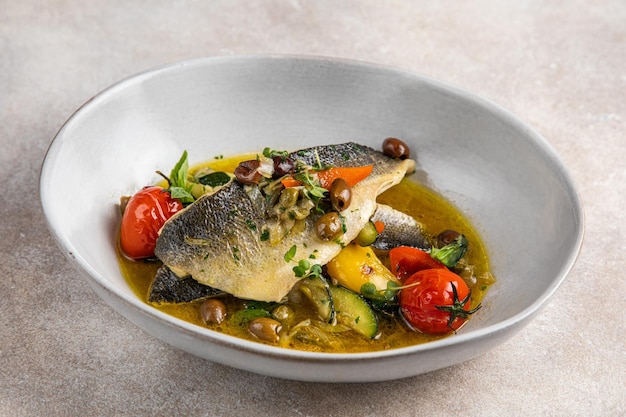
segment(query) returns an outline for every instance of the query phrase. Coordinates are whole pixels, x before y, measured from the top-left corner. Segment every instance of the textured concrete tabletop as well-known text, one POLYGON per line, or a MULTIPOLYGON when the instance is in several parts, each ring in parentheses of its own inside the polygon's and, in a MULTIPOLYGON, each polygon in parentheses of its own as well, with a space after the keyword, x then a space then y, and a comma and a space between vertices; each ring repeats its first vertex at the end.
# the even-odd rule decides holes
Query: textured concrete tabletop
MULTIPOLYGON (((626 261, 626 4, 623 0, 571 1, 387 1, 258 1, 19 1, 0 0, 0 366, 0 416, 130 415, 415 416, 476 415, 619 416, 626 415, 626 261), (542 133, 561 156, 579 188, 586 212, 586 240, 575 267, 552 301, 531 324, 506 343, 469 362, 421 376, 387 383, 341 385, 304 383, 274 379, 210 363, 174 349, 133 326, 98 298, 56 247, 48 231, 39 202, 38 175, 45 152, 62 123, 91 96, 120 79, 161 64, 195 57, 255 53, 297 53, 350 58, 406 68, 475 92, 509 109, 542 133)), ((68 186, 75 186, 78 179, 68 179, 68 186)))

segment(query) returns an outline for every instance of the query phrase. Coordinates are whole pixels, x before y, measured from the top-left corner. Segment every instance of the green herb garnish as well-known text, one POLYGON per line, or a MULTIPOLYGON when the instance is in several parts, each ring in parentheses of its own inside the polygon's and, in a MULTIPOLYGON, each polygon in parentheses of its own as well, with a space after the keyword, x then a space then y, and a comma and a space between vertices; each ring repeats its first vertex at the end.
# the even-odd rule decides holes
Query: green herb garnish
POLYGON ((198 178, 198 182, 202 184, 207 186, 214 187, 222 186, 228 183, 232 179, 227 173, 219 171, 215 171, 217 172, 212 172, 202 176, 198 178))
POLYGON ((439 249, 437 248, 432 248, 430 253, 431 257, 442 263, 449 268, 453 268, 466 253, 468 246, 468 241, 464 235, 460 234, 449 244, 439 249))
POLYGON ((169 191, 172 197, 180 200, 184 204, 194 203, 195 199, 190 191, 191 187, 187 180, 188 170, 188 155, 186 149, 181 156, 181 157, 171 172, 168 181, 170 186, 169 191))
POLYGON ((255 231, 256 231, 257 227, 256 225, 253 221, 249 220, 245 220, 247 226, 250 230, 255 231))
POLYGON ((291 262, 295 256, 297 249, 297 247, 298 246, 294 245, 285 253, 284 258, 284 260, 287 262, 291 262))
POLYGON ((301 278, 319 278, 322 273, 322 267, 318 264, 311 264, 307 260, 303 260, 299 261, 298 265, 293 267, 293 271, 296 277, 301 278))
POLYGON ((273 150, 268 147, 265 147, 263 151, 263 156, 270 158, 277 156, 286 157, 290 156, 288 151, 283 151, 273 150))

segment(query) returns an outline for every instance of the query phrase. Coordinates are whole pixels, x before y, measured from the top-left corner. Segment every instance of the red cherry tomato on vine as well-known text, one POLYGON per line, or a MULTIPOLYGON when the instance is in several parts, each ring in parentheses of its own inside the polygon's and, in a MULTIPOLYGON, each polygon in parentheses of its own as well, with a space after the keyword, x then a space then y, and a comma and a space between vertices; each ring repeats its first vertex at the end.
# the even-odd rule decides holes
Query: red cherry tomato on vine
POLYGON ((402 314, 408 323, 417 330, 428 334, 439 335, 458 330, 467 320, 469 316, 479 309, 480 305, 470 311, 471 297, 471 292, 461 277, 447 269, 439 268, 418 271, 406 280, 402 286, 411 286, 401 290, 399 294, 400 309, 402 314))
POLYGON ((167 219, 183 208, 183 204, 178 200, 172 198, 169 192, 159 186, 149 186, 144 188, 131 197, 124 211, 121 224, 120 239, 121 248, 125 255, 133 259, 139 259, 154 256, 154 250, 159 231, 167 219))

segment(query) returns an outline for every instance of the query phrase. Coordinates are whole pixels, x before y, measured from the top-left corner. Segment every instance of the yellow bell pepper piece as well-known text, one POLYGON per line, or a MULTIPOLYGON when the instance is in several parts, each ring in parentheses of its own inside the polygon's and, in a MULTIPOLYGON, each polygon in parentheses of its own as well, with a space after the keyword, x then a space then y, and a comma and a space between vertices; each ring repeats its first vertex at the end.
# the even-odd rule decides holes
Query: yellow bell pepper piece
POLYGON ((347 246, 334 258, 327 265, 327 270, 330 276, 341 285, 359 294, 363 284, 370 283, 374 284, 378 290, 386 290, 388 281, 399 283, 394 275, 380 260, 369 246, 363 247, 353 243, 347 246))

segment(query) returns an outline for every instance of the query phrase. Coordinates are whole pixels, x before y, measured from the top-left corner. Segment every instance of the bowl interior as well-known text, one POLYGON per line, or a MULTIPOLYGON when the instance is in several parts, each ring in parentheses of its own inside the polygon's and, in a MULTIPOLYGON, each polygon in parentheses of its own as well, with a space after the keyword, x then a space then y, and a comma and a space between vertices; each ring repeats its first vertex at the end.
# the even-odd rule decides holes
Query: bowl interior
POLYGON ((129 302, 141 306, 121 275, 114 251, 119 198, 157 180, 156 169, 169 170, 186 148, 192 163, 223 155, 262 150, 266 145, 275 149, 296 149, 312 145, 356 141, 379 149, 384 137, 397 136, 408 142, 418 166, 413 178, 443 194, 468 215, 486 243, 497 282, 486 296, 485 306, 462 332, 471 333, 534 312, 552 295, 573 263, 582 239, 582 211, 570 179, 556 155, 544 139, 507 112, 486 101, 449 86, 404 71, 359 63, 299 57, 233 57, 205 59, 176 64, 147 72, 118 83, 90 100, 64 125, 51 146, 42 169, 41 189, 42 203, 52 231, 63 250, 91 279, 129 302))

